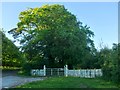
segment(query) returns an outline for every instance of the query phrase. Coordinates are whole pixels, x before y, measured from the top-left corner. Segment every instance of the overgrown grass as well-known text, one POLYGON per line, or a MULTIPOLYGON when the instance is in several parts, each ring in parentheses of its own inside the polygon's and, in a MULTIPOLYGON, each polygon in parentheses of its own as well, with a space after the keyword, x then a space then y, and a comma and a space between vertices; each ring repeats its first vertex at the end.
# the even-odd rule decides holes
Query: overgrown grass
POLYGON ((118 88, 118 86, 113 83, 102 80, 97 78, 93 79, 74 77, 51 77, 53 78, 49 78, 43 81, 38 81, 30 83, 20 86, 16 87, 19 88, 118 88))

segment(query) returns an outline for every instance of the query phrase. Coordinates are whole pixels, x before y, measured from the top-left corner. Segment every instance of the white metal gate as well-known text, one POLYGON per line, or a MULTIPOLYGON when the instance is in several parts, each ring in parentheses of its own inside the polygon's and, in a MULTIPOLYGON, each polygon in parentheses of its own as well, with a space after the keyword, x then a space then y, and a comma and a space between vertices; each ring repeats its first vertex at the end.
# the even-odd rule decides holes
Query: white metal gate
POLYGON ((46 68, 46 76, 64 76, 64 68, 46 68))

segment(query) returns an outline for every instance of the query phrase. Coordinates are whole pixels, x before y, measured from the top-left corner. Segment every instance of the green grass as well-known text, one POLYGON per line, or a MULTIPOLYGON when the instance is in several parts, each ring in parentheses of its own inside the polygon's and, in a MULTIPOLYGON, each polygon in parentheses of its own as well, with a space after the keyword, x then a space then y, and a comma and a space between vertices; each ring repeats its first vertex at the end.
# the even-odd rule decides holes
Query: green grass
POLYGON ((38 81, 30 83, 20 86, 16 87, 19 88, 118 88, 117 85, 113 84, 114 83, 109 82, 99 79, 95 78, 95 79, 86 78, 72 77, 51 77, 53 78, 48 78, 42 81, 38 81))

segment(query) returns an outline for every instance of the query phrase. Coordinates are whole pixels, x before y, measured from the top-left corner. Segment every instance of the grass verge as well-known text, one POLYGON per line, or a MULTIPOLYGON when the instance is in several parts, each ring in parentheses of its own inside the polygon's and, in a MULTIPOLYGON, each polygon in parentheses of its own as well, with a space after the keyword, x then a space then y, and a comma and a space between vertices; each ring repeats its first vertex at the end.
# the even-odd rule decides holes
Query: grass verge
POLYGON ((115 84, 114 83, 105 81, 101 79, 96 78, 92 79, 94 78, 86 78, 72 77, 52 77, 47 79, 46 79, 43 81, 38 81, 30 83, 20 86, 16 87, 19 88, 117 88, 119 87, 115 84))

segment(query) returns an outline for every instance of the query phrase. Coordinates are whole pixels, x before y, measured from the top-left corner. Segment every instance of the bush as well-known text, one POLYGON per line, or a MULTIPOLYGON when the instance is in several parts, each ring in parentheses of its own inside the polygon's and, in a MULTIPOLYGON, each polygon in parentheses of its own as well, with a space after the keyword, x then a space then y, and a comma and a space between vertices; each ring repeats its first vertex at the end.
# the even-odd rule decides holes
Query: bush
POLYGON ((21 74, 25 75, 30 76, 30 72, 32 68, 30 64, 31 63, 24 63, 22 69, 21 74))
POLYGON ((117 45, 115 43, 112 49, 106 49, 105 47, 104 51, 103 49, 101 53, 103 54, 102 57, 102 58, 104 61, 104 63, 102 67, 103 73, 103 79, 107 80, 120 84, 120 62, 119 53, 119 49, 120 45, 117 45))

